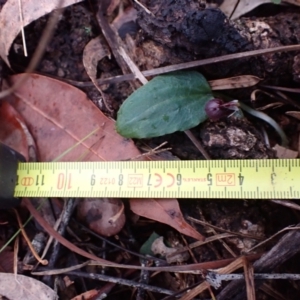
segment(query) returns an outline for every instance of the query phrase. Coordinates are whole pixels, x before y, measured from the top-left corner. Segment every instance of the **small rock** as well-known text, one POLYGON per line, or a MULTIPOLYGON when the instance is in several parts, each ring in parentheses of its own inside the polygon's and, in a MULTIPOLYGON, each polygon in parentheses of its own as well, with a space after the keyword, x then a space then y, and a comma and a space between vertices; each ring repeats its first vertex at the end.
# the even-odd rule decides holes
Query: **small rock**
POLYGON ((57 75, 57 76, 61 77, 65 77, 65 73, 62 68, 58 68, 57 75))

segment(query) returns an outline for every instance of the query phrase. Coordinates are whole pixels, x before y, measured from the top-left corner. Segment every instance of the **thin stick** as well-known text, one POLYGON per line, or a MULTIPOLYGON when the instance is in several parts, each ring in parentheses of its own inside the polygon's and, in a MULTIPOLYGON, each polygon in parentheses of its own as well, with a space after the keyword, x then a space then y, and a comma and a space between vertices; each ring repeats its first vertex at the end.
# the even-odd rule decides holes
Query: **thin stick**
MULTIPOLYGON (((16 91, 18 87, 22 85, 28 77, 28 73, 30 73, 35 69, 43 55, 47 45, 53 34, 61 12, 59 10, 55 10, 51 15, 38 46, 34 53, 33 57, 30 62, 28 67, 18 81, 11 87, 5 90, 0 92, 0 99, 1 99, 11 94, 15 91, 16 91)), ((58 5, 60 8, 62 1, 62 0, 60 0, 58 5)))
POLYGON ((153 286, 138 282, 131 280, 115 277, 97 274, 80 272, 76 272, 72 271, 73 272, 69 272, 66 274, 78 276, 82 278, 86 278, 103 281, 108 282, 116 283, 120 285, 123 285, 138 288, 142 288, 153 292, 160 293, 168 295, 173 295, 174 293, 173 291, 153 286))
POLYGON ((235 12, 240 2, 240 0, 237 0, 231 13, 230 14, 229 18, 231 21, 231 19, 235 12))
POLYGON ((263 240, 263 238, 258 236, 247 234, 242 233, 238 232, 235 232, 221 228, 217 226, 211 224, 207 222, 202 221, 189 216, 187 216, 187 219, 191 221, 201 225, 210 227, 218 231, 224 232, 226 233, 233 234, 233 235, 245 238, 253 239, 258 240, 263 240))
POLYGON ((300 210, 300 206, 293 202, 285 199, 286 200, 279 200, 273 199, 269 201, 271 202, 282 205, 283 206, 293 209, 300 210))
POLYGON ((48 263, 48 261, 46 260, 42 260, 37 253, 32 245, 30 240, 28 236, 27 235, 26 231, 25 231, 19 215, 16 209, 13 209, 14 213, 15 212, 18 224, 20 228, 21 232, 31 251, 33 255, 37 260, 37 261, 43 265, 47 265, 48 263))
POLYGON ((126 161, 130 161, 137 160, 143 157, 148 156, 159 154, 159 153, 167 151, 173 149, 171 148, 161 148, 169 142, 164 141, 166 142, 164 142, 158 146, 146 152, 136 156, 132 158, 126 159, 124 160, 126 161))
POLYGON ((278 90, 287 92, 296 93, 300 93, 300 88, 290 88, 278 86, 262 85, 259 86, 265 88, 266 88, 274 90, 278 90))
POLYGON ((286 231, 293 230, 299 230, 300 228, 300 227, 297 227, 289 226, 279 231, 270 237, 260 243, 256 245, 250 249, 245 250, 245 253, 247 253, 251 252, 265 244, 273 239, 280 234, 286 231))
MULTIPOLYGON (((256 50, 248 51, 226 55, 205 59, 188 62, 171 65, 152 69, 143 71, 140 72, 146 77, 164 74, 180 70, 184 70, 212 64, 244 58, 259 56, 266 54, 270 54, 280 52, 300 51, 300 44, 297 45, 281 46, 272 48, 256 50)), ((116 83, 136 79, 138 76, 132 73, 103 79, 98 79, 97 82, 99 85, 103 84, 116 83)), ((83 87, 93 86, 93 82, 83 82, 58 78, 60 80, 67 82, 76 86, 83 87)))
POLYGON ((14 247, 13 260, 13 274, 14 272, 15 276, 17 276, 18 270, 18 260, 19 244, 19 236, 17 236, 14 243, 14 247))
MULTIPOLYGON (((41 259, 44 259, 51 245, 53 240, 54 240, 54 237, 51 235, 50 235, 47 242, 45 247, 41 256, 41 259)), ((53 229, 57 231, 59 227, 62 220, 62 215, 61 213, 59 217, 56 221, 53 227, 53 229)))
POLYGON ((26 57, 28 56, 26 42, 24 29, 24 25, 22 9, 22 5, 21 0, 18 0, 19 8, 19 14, 21 26, 22 39, 24 51, 24 56, 26 57))
POLYGON ((134 0, 134 2, 144 9, 146 13, 150 14, 150 15, 154 16, 154 15, 150 10, 137 0, 134 0))
POLYGON ((205 158, 205 159, 209 160, 211 159, 209 155, 200 143, 191 132, 190 130, 188 130, 184 131, 184 132, 196 147, 205 158))

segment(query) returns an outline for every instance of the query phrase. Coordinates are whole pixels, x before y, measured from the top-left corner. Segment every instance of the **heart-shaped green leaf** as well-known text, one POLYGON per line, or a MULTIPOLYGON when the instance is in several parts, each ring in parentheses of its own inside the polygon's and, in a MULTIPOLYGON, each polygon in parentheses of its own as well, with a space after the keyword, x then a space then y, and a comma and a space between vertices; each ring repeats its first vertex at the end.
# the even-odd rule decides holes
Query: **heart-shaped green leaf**
POLYGON ((132 138, 147 138, 160 136, 178 131, 183 131, 196 126, 207 118, 204 109, 206 102, 213 98, 209 84, 201 74, 195 71, 183 71, 174 73, 158 76, 129 96, 120 107, 117 118, 116 127, 118 133, 125 137, 132 138))

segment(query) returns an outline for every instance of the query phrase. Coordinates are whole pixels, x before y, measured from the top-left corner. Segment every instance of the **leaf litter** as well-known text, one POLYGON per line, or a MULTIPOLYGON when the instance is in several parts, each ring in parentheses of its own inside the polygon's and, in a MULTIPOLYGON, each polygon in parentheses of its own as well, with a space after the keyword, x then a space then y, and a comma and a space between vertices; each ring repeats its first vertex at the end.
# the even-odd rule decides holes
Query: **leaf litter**
POLYGON ((9 65, 8 57, 9 51, 13 42, 19 33, 22 26, 25 26, 43 16, 51 12, 55 9, 59 8, 63 8, 73 4, 81 2, 83 0, 55 0, 51 1, 43 0, 39 1, 31 0, 23 1, 22 6, 23 23, 21 23, 19 16, 19 9, 18 0, 9 0, 3 7, 0 13, 0 54, 3 60, 9 65))
POLYGON ((31 277, 18 274, 0 273, 0 292, 1 296, 14 300, 20 299, 25 300, 59 300, 56 292, 40 281, 31 277))
MULTIPOLYGON (((64 156, 62 161, 77 161, 80 157, 87 161, 113 161, 133 159, 141 154, 132 141, 124 138, 116 133, 114 121, 108 118, 87 98, 85 94, 76 88, 60 81, 39 75, 35 74, 29 76, 25 84, 16 91, 15 96, 10 98, 11 105, 21 114, 35 138, 40 161, 51 161, 88 135, 92 132, 98 129, 99 130, 82 142, 75 148, 64 156), (54 90, 58 92, 53 93, 54 90)), ((131 208, 136 214, 156 220, 169 225, 175 228, 180 232, 201 240, 204 238, 183 219, 177 200, 167 200, 169 213, 172 209, 172 219, 159 200, 149 199, 145 199, 139 202, 131 200, 131 208), (148 200, 153 209, 144 210, 143 206, 147 206, 148 200)), ((14 83, 20 75, 16 75, 11 78, 11 82, 14 83)))
MULTIPOLYGON (((57 134, 58 137, 55 139, 56 143, 54 148, 59 147, 60 142, 64 140, 65 138, 71 141, 62 146, 60 150, 58 152, 62 151, 67 148, 69 144, 73 144, 79 143, 79 147, 80 149, 76 156, 76 158, 70 158, 71 159, 80 159, 87 160, 91 159, 94 160, 98 160, 100 159, 99 154, 103 159, 103 156, 98 153, 99 148, 98 147, 104 137, 103 138, 104 133, 102 132, 106 130, 105 124, 109 124, 109 122, 107 123, 105 118, 104 117, 105 121, 104 122, 100 122, 102 126, 99 127, 97 126, 89 129, 93 130, 88 132, 82 132, 82 136, 80 133, 78 136, 73 134, 75 133, 70 129, 71 125, 67 126, 66 129, 67 134, 61 138, 57 134), (85 140, 85 137, 94 132, 95 130, 96 132, 92 134, 91 138, 93 141, 92 143, 89 139, 85 140), (99 135, 98 140, 94 138, 95 135, 99 135), (103 135, 100 134, 103 133, 103 135)), ((62 125, 56 121, 55 122, 55 118, 52 114, 49 119, 49 116, 43 116, 45 120, 44 121, 45 123, 47 119, 49 122, 49 126, 55 127, 59 124, 58 129, 59 127, 58 131, 63 131, 65 130, 64 125, 62 125)), ((169 214, 170 218, 171 217, 175 214, 176 216, 176 211, 168 210, 168 207, 164 207, 160 204, 158 199, 158 201, 154 205, 160 206, 163 207, 159 209, 167 210, 169 214)), ((67 160, 70 159, 67 157, 72 157, 72 152, 74 151, 70 151, 67 155, 69 156, 64 157, 63 160, 67 160)), ((53 151, 50 149, 52 149, 47 143, 43 144, 40 141, 40 145, 48 147, 47 151, 48 150, 53 151)), ((52 153, 49 157, 48 159, 51 160, 54 158, 57 153, 52 153)), ((49 135, 49 138, 52 138, 51 134, 51 130, 49 131, 45 130, 45 133, 49 135)), ((61 102, 64 102, 63 98, 59 94, 59 98, 61 102)), ((81 125, 80 121, 78 121, 75 126, 80 127, 79 125, 81 125)), ((236 84, 234 82, 230 82, 228 86, 236 84)), ((45 108, 44 106, 41 110, 39 107, 39 109, 42 113, 45 108)), ((32 118, 31 117, 30 113, 26 112, 28 113, 28 118, 32 118)), ((61 105, 61 103, 56 103, 58 109, 59 105, 61 105)), ((42 126, 41 127, 40 125, 39 130, 43 131, 42 126)), ((180 217, 178 222, 177 220, 177 225, 180 224, 180 217)), ((72 107, 70 108, 75 110, 80 108, 76 108, 72 107)), ((49 94, 45 95, 51 99, 51 98, 49 94)), ((151 210, 153 206, 149 206, 149 210, 151 210)), ((21 100, 22 95, 20 93, 19 97, 21 100)), ((141 207, 140 215, 142 215, 142 209, 141 207)), ((38 136, 43 137, 43 133, 38 136)), ((167 202, 162 200, 162 204, 167 202)), ((35 110, 34 105, 32 111, 34 111, 35 110)), ((77 97, 76 93, 72 94, 77 97)), ((82 97, 88 101, 86 97, 82 97)), ((11 100, 13 104, 15 100, 11 100)), ((110 134, 113 130, 109 130, 110 134)), ((79 119, 77 120, 81 120, 81 118, 76 117, 79 119)), ((136 149, 137 153, 139 153, 140 152, 136 149)), ((29 125, 33 127, 30 128, 34 128, 33 125, 29 125)), ((142 204, 140 201, 138 205, 142 204)), ((75 122, 74 122, 72 126, 74 126, 75 122)), ((56 137, 55 133, 53 136, 56 137)), ((248 80, 245 77, 246 81, 248 80)), ((172 203, 172 207, 174 206, 172 203)), ((76 149, 77 147, 73 148, 76 149)), ((59 154, 64 153, 62 152, 59 154)), ((94 109, 96 109, 95 106, 94 109)), ((126 142, 128 142, 127 139, 126 142)), ((115 151, 115 149, 112 150, 115 151)), ((45 156, 47 156, 46 153, 45 156)))

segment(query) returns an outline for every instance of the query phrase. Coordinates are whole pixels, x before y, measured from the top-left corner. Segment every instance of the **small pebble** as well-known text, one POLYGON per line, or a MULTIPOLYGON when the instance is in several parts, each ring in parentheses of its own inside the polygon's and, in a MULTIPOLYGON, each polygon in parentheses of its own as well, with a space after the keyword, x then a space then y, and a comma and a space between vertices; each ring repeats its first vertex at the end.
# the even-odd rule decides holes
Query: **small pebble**
POLYGON ((57 76, 61 77, 65 77, 65 73, 62 68, 59 68, 57 74, 57 76))

